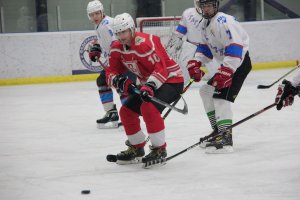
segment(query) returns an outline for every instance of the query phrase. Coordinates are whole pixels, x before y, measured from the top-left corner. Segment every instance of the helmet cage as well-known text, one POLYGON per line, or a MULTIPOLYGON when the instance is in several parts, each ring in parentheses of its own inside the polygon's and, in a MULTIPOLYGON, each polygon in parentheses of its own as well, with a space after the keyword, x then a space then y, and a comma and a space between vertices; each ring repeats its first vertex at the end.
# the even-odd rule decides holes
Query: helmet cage
POLYGON ((196 0, 197 6, 199 6, 200 7, 203 18, 207 19, 211 19, 213 17, 218 13, 219 7, 219 1, 217 0, 198 0, 198 1, 196 0), (213 13, 209 15, 204 13, 203 10, 204 6, 208 6, 206 5, 213 5, 214 9, 214 12, 213 13))

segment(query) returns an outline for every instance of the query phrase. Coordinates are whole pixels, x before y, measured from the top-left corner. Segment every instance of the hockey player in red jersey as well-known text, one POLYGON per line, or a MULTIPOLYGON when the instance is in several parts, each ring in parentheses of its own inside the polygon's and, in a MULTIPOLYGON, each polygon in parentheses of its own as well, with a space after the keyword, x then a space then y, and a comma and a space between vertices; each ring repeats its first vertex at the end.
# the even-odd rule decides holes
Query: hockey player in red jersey
POLYGON ((139 32, 135 32, 135 25, 131 16, 126 13, 115 16, 114 26, 113 28, 118 40, 113 45, 110 53, 109 66, 106 71, 107 83, 116 88, 123 93, 129 95, 128 99, 122 106, 120 110, 120 117, 124 127, 128 139, 126 142, 128 149, 117 154, 117 164, 127 164, 139 162, 139 161, 146 162, 155 159, 167 157, 165 137, 165 128, 164 121, 161 116, 161 113, 165 107, 151 101, 151 95, 165 102, 170 103, 179 98, 183 88, 183 77, 181 69, 175 61, 169 57, 161 43, 160 38, 156 36, 139 32), (139 116, 142 116, 151 142, 150 149, 150 153, 144 157, 145 136, 141 129, 139 116), (135 85, 132 81, 122 75, 127 69, 136 74, 140 82, 140 86, 135 85))

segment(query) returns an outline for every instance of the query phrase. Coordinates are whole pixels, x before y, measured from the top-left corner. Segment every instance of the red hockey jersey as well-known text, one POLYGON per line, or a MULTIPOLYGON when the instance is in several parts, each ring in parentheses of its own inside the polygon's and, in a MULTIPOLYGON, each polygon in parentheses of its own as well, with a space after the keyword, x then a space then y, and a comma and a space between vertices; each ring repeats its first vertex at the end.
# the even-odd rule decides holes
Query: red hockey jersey
POLYGON ((109 67, 106 68, 106 76, 108 85, 112 87, 112 82, 113 78, 117 75, 122 74, 128 70, 136 74, 142 84, 146 83, 151 81, 155 83, 158 89, 163 83, 179 83, 184 81, 182 72, 178 64, 169 56, 161 43, 160 38, 156 36, 140 32, 136 32, 134 39, 133 39, 129 48, 124 45, 120 44, 120 41, 115 41, 111 48, 109 62, 109 67))

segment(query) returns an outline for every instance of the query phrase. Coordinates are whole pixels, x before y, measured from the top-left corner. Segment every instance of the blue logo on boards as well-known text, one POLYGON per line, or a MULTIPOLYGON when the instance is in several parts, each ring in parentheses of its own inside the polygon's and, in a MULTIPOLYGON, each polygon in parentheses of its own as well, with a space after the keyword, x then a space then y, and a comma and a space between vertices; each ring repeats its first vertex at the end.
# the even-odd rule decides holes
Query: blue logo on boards
POLYGON ((79 53, 80 59, 83 65, 89 70, 95 72, 99 72, 103 70, 103 67, 97 62, 92 62, 90 59, 88 54, 89 50, 92 46, 94 44, 97 42, 97 37, 95 34, 94 36, 90 36, 85 39, 84 40, 81 44, 80 46, 79 53))

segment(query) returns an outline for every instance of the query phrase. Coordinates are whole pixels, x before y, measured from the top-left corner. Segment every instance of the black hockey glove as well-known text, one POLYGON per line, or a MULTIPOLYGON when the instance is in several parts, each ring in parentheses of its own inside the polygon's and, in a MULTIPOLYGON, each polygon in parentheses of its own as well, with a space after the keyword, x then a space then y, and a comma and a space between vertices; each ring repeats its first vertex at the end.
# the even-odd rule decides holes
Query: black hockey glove
POLYGON ((149 102, 151 101, 151 97, 155 96, 154 95, 154 92, 156 89, 157 88, 155 83, 153 82, 148 82, 140 88, 140 93, 141 91, 140 95, 143 101, 149 102))
POLYGON ((101 54, 101 48, 99 44, 94 44, 89 51, 89 57, 91 61, 95 62, 100 58, 101 54))
POLYGON ((278 90, 275 101, 277 104, 276 108, 278 109, 276 110, 281 110, 283 106, 284 107, 289 106, 293 104, 294 100, 294 96, 298 94, 299 94, 300 89, 299 85, 298 87, 294 87, 291 83, 290 81, 284 80, 282 81, 282 85, 279 85, 278 90))
POLYGON ((113 80, 113 86, 121 92, 122 94, 127 95, 131 94, 135 94, 134 90, 138 88, 137 87, 134 82, 127 77, 122 75, 117 75, 113 80))

